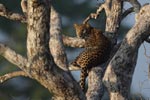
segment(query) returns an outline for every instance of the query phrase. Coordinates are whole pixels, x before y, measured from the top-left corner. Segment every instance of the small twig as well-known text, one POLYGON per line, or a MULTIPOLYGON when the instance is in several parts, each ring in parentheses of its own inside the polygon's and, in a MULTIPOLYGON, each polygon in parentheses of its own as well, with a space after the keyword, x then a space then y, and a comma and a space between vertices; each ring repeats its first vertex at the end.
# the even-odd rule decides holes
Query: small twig
POLYGON ((122 19, 123 19, 128 15, 133 12, 134 12, 134 8, 132 7, 128 9, 122 14, 122 19))
POLYGON ((27 59, 21 55, 16 53, 16 52, 11 49, 5 45, 0 43, 0 55, 4 57, 9 61, 15 65, 16 65, 22 69, 24 69, 26 67, 27 63, 27 59))
POLYGON ((148 37, 145 41, 149 43, 150 43, 150 37, 148 37))
POLYGON ((91 13, 83 22, 83 23, 87 23, 91 18, 96 19, 98 19, 96 18, 100 15, 98 14, 105 8, 103 6, 105 5, 103 4, 97 9, 96 13, 91 13))
POLYGON ((149 57, 146 53, 146 48, 143 42, 144 51, 144 55, 148 58, 150 59, 150 55, 149 57))
POLYGON ((138 13, 140 10, 141 6, 139 2, 137 1, 139 0, 124 0, 127 1, 130 3, 131 3, 131 4, 133 7, 135 12, 138 13))
POLYGON ((122 0, 128 2, 133 6, 133 9, 136 14, 137 13, 140 11, 141 5, 138 0, 122 0))
POLYGON ((150 62, 148 65, 148 79, 150 79, 150 62))
POLYGON ((85 40, 74 37, 71 37, 63 35, 63 42, 66 46, 75 47, 81 48, 84 47, 85 41, 85 40))
POLYGON ((10 79, 15 77, 20 76, 28 77, 28 76, 25 72, 21 71, 16 71, 14 72, 8 73, 2 76, 0 76, 0 83, 2 83, 10 79))
POLYGON ((107 16, 110 11, 109 5, 110 1, 108 0, 106 0, 106 2, 104 4, 100 5, 96 12, 97 13, 91 13, 83 22, 83 23, 87 23, 91 18, 96 19, 97 19, 100 13, 104 10, 105 10, 107 16))
POLYGON ((22 15, 17 13, 14 13, 8 10, 7 9, 3 4, 0 4, 0 16, 7 18, 11 20, 19 21, 23 23, 26 23, 26 19, 25 16, 22 15))

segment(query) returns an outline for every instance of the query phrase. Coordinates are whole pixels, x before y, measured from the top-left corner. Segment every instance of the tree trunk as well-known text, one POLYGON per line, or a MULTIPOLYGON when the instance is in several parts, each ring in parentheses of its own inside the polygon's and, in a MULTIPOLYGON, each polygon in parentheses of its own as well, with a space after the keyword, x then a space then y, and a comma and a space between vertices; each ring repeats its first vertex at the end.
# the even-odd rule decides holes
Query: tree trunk
POLYGON ((104 4, 100 5, 96 12, 89 15, 82 23, 85 23, 92 18, 97 19, 101 11, 105 10, 106 16, 106 25, 105 34, 112 42, 112 48, 116 42, 116 39, 118 35, 118 30, 120 26, 122 19, 130 13, 134 11, 139 12, 136 16, 136 23, 127 34, 119 46, 115 46, 117 49, 113 51, 108 62, 102 67, 98 67, 92 68, 89 73, 88 88, 87 93, 83 93, 78 83, 74 79, 68 69, 68 63, 63 44, 73 47, 84 47, 85 40, 61 35, 61 22, 59 14, 51 6, 51 0, 22 0, 21 3, 22 9, 26 16, 19 14, 10 12, 3 4, 0 4, 0 15, 9 19, 21 22, 27 24, 27 57, 23 57, 23 56, 17 53, 4 44, 0 43, 0 54, 12 63, 18 66, 22 70, 16 72, 8 73, 0 77, 0 84, 7 80, 14 77, 19 76, 25 76, 36 80, 42 85, 50 91, 53 95, 52 99, 57 100, 101 100, 104 93, 104 84, 109 92, 110 100, 129 100, 129 92, 133 74, 135 67, 137 59, 138 50, 141 43, 149 37, 150 33, 150 12, 149 14, 150 5, 144 5, 140 11, 140 3, 136 0, 106 0, 104 4), (123 5, 124 1, 130 2, 134 7, 129 9, 122 13, 123 5))

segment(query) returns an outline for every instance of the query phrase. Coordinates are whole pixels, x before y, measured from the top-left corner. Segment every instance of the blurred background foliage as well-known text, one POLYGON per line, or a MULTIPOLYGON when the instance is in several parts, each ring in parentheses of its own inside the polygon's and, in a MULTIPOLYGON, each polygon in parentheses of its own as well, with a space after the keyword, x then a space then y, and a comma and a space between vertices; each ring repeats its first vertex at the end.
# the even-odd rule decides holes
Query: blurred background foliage
MULTIPOLYGON (((101 0, 56 0, 52 0, 52 3, 54 7, 60 14, 62 18, 62 33, 66 35, 73 36, 75 36, 75 32, 73 26, 74 23, 82 23, 82 22, 91 12, 95 12, 98 6, 103 2, 105 1, 101 0)), ((35 81, 28 78, 18 77, 7 81, 2 84, 0 84, 0 100, 50 100, 51 95, 49 94, 48 90, 35 81)), ((0 42, 2 42, 8 45, 19 53, 25 56, 26 56, 26 33, 27 35, 26 25, 19 22, 12 21, 2 17, 0 17, 0 42)), ((12 72, 20 69, 7 61, 2 57, 0 55, 0 75, 4 75, 6 73, 12 72)), ((14 1, 8 0, 0 0, 0 3, 4 4, 7 8, 13 12, 15 12, 23 14, 21 10, 20 4, 20 0, 12 0, 14 1)), ((101 29, 104 30, 105 22, 105 17, 104 11, 97 20, 90 20, 90 22, 93 26, 101 29)), ((119 37, 121 39, 128 30, 128 26, 122 24, 119 32, 121 33, 119 37)), ((65 47, 68 52, 73 52, 76 50, 74 49, 65 47)), ((68 54, 68 57, 73 60, 72 56, 68 54)), ((76 56, 76 52, 75 54, 74 56, 76 56)))

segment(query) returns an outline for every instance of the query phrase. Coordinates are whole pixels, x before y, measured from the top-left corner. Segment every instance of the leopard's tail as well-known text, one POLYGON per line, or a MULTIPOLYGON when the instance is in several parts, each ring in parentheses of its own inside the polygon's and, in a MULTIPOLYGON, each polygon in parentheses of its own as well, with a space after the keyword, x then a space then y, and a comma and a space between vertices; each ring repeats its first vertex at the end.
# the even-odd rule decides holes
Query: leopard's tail
POLYGON ((87 68, 85 67, 81 69, 80 81, 80 85, 82 90, 85 91, 85 88, 86 78, 88 75, 87 68))

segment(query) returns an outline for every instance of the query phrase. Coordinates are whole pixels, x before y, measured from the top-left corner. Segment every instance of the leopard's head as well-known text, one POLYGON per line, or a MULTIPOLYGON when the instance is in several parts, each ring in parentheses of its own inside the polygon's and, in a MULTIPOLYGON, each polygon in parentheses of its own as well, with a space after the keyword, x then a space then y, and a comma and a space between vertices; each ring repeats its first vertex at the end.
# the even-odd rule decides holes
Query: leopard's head
POLYGON ((88 36, 89 38, 89 36, 91 32, 90 32, 92 28, 90 25, 91 24, 86 23, 84 24, 74 24, 74 29, 75 27, 77 37, 79 38, 86 39, 88 36))

